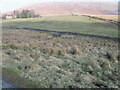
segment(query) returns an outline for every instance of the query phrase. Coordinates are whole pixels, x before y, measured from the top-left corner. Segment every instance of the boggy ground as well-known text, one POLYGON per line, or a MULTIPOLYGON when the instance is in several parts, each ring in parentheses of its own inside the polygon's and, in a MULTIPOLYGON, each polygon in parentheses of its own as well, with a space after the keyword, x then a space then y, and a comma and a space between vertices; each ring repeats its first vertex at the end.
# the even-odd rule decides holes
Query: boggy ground
POLYGON ((22 87, 27 87, 31 86, 32 87, 59 88, 75 88, 73 87, 78 88, 76 87, 83 88, 99 88, 103 87, 108 88, 117 88, 119 87, 118 82, 118 65, 120 56, 118 54, 118 42, 116 41, 99 39, 97 38, 93 38, 81 36, 69 35, 62 35, 50 33, 41 32, 35 31, 21 30, 3 29, 2 42, 2 59, 3 77, 5 76, 11 78, 12 82, 15 79, 19 79, 20 77, 25 78, 22 82, 18 80, 16 80, 18 85, 22 87), (27 84, 25 84, 31 82, 36 82, 35 85, 27 84), (6 75, 8 71, 9 73, 10 74, 6 75))

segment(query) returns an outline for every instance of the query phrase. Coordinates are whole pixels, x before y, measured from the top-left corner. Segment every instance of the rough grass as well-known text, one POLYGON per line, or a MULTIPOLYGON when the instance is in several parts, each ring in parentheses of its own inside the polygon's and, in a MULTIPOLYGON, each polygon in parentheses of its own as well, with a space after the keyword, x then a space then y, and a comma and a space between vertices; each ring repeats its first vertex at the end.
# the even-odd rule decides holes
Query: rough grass
POLYGON ((5 74, 3 74, 7 79, 7 75, 9 76, 8 79, 9 78, 22 87, 27 87, 31 84, 31 87, 35 87, 56 88, 78 88, 76 87, 83 88, 117 88, 119 87, 118 82, 118 67, 119 61, 118 56, 119 58, 118 51, 118 42, 110 40, 97 39, 88 37, 81 36, 67 35, 62 35, 58 37, 56 37, 50 33, 46 33, 34 31, 20 30, 11 30, 13 29, 5 30, 4 28, 3 33, 3 38, 2 43, 3 41, 2 47, 4 47, 2 51, 2 65, 4 69, 3 69, 5 74), (26 82, 30 82, 30 84, 28 83, 26 82), (13 45, 12 47, 10 46, 13 45))
POLYGON ((118 37, 118 26, 114 25, 115 24, 108 23, 98 20, 92 19, 87 17, 79 16, 65 16, 61 17, 45 17, 33 19, 20 19, 4 20, 3 23, 3 27, 22 28, 27 28, 40 29, 44 29, 58 31, 70 32, 74 32, 88 34, 104 36, 113 37, 118 37))
POLYGON ((120 21, 119 18, 120 15, 92 15, 94 16, 106 19, 108 19, 116 21, 120 21))
POLYGON ((21 72, 18 70, 14 68, 4 68, 6 67, 2 68, 2 77, 7 79, 8 81, 9 79, 12 83, 16 83, 15 84, 18 88, 22 87, 23 88, 29 87, 30 88, 41 88, 44 86, 40 86, 40 84, 39 85, 37 84, 41 82, 35 81, 33 81, 27 78, 20 76, 21 72), (23 83, 24 81, 24 85, 23 83))

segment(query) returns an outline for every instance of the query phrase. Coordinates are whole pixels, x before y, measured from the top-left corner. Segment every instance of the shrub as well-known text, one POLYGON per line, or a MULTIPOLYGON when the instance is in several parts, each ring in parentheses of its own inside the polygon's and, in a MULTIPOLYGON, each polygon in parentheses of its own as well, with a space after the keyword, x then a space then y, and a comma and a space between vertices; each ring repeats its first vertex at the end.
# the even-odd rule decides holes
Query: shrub
POLYGON ((31 46, 31 49, 36 49, 38 47, 36 46, 31 46))
POLYGON ((20 49, 20 47, 13 44, 9 45, 4 45, 3 44, 2 49, 11 49, 9 48, 14 49, 20 49))
POLYGON ((12 49, 20 49, 20 47, 13 44, 12 44, 8 46, 12 49))
POLYGON ((22 66, 18 66, 18 69, 21 70, 22 68, 22 66))
POLYGON ((64 62, 66 63, 63 63, 61 68, 68 69, 69 69, 70 63, 64 62))
POLYGON ((110 63, 108 60, 104 60, 103 64, 102 62, 102 67, 105 68, 106 67, 107 69, 107 67, 111 68, 110 63))
POLYGON ((31 56, 29 57, 35 58, 33 59, 37 59, 41 56, 40 55, 39 53, 33 53, 29 55, 31 56))
POLYGON ((52 34, 53 37, 60 37, 62 35, 60 33, 54 32, 52 34))
POLYGON ((120 53, 117 57, 117 60, 120 61, 120 53))
POLYGON ((110 53, 106 53, 106 55, 105 55, 107 59, 111 60, 112 59, 113 59, 111 54, 110 53))
POLYGON ((70 48, 72 49, 68 50, 68 53, 74 55, 76 54, 76 50, 74 48, 70 48))
POLYGON ((67 53, 73 55, 80 55, 80 50, 76 47, 71 47, 68 51, 67 49, 67 53))
POLYGON ((47 53, 47 50, 45 48, 41 48, 40 51, 45 54, 47 53))
POLYGON ((57 50, 56 54, 58 55, 56 56, 61 56, 62 55, 62 51, 61 50, 57 50))
POLYGON ((14 56, 12 57, 18 61, 22 60, 21 59, 21 57, 19 56, 14 56))
POLYGON ((8 49, 8 46, 6 45, 2 45, 2 49, 5 50, 3 49, 8 49))
POLYGON ((47 55, 52 55, 54 51, 53 50, 52 48, 47 47, 46 50, 48 52, 45 52, 49 54, 47 55))

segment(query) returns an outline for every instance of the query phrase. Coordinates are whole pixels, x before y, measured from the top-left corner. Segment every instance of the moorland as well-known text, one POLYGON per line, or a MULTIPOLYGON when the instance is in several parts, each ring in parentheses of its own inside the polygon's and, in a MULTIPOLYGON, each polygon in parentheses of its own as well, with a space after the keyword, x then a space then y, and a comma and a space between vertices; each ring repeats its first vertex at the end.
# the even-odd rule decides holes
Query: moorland
POLYGON ((33 29, 41 29, 57 31, 72 32, 87 34, 118 38, 118 26, 114 24, 81 16, 61 16, 57 17, 47 17, 23 19, 19 19, 3 20, 2 23, 3 30, 2 31, 2 63, 3 77, 7 79, 21 87, 42 88, 80 88, 119 88, 118 71, 119 59, 120 57, 118 53, 118 41, 109 39, 98 38, 87 36, 81 36, 69 34, 63 34, 47 32, 37 31, 33 29), (32 28, 33 30, 27 30, 23 28, 32 28))

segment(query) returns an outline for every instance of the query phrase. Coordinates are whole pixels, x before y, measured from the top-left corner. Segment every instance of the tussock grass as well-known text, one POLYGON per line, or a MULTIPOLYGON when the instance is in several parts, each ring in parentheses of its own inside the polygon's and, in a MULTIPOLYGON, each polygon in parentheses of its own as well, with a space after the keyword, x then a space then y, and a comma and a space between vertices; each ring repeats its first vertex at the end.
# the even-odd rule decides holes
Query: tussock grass
POLYGON ((4 57, 2 61, 4 69, 3 68, 4 72, 3 76, 7 78, 8 74, 8 78, 22 87, 29 87, 60 88, 69 88, 73 87, 86 88, 118 88, 118 64, 119 64, 117 60, 113 60, 114 58, 118 59, 118 42, 116 41, 100 39, 85 37, 86 36, 63 35, 59 36, 61 37, 53 37, 50 33, 46 33, 34 31, 20 30, 21 31, 16 30, 12 30, 8 29, 10 30, 3 30, 3 46, 8 45, 14 45, 11 47, 12 46, 3 49, 3 51, 4 57), (15 48, 19 46, 21 47, 19 48, 15 48))

